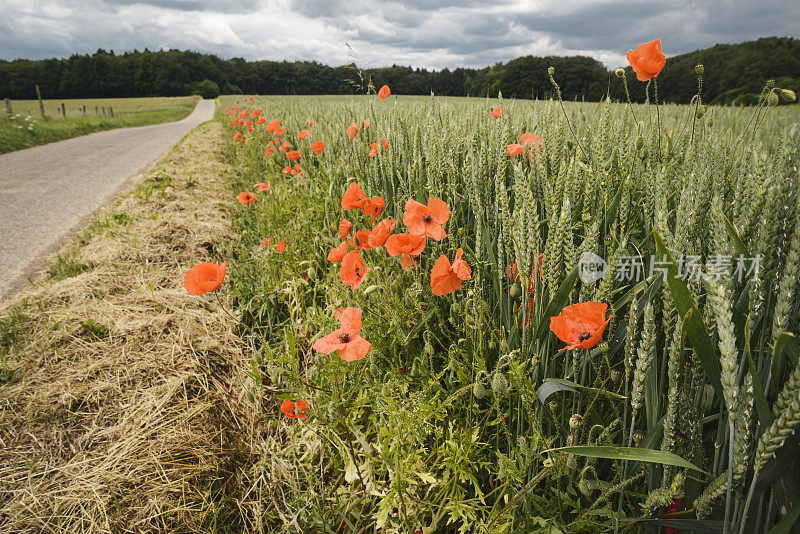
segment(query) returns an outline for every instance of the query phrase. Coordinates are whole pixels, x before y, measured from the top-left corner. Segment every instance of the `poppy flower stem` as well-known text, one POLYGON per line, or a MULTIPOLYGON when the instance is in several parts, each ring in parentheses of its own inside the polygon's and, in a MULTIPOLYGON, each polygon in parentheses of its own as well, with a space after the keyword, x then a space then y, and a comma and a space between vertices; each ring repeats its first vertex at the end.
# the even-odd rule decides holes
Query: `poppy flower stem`
POLYGON ((219 292, 214 292, 220 307, 223 311, 237 323, 241 322, 240 321, 226 309, 219 296, 219 292))

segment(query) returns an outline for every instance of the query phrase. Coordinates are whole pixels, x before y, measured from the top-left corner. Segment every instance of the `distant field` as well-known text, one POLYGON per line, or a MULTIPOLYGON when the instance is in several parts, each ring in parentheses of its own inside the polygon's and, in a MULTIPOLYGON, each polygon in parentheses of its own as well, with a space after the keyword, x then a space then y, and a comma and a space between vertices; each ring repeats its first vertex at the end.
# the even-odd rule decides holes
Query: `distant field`
POLYGON ((11 100, 12 116, 8 116, 5 106, 0 107, 0 153, 8 152, 100 131, 122 127, 150 125, 179 120, 189 115, 199 100, 198 96, 179 97, 83 99, 44 100, 45 118, 41 116, 38 100, 11 100), (62 103, 66 114, 66 119, 62 114, 62 103))

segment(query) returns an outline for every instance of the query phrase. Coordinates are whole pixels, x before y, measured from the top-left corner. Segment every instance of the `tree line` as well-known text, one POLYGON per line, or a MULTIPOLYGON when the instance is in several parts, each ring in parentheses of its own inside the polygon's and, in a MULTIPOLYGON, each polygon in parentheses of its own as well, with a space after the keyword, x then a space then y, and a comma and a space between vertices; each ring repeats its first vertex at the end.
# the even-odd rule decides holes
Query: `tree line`
MULTIPOLYGON (((479 69, 465 68, 430 70, 397 65, 359 70, 354 64, 332 67, 313 61, 247 61, 241 58, 223 59, 214 55, 181 50, 135 51, 119 54, 101 49, 90 55, 75 55, 62 59, 0 61, 0 97, 19 99, 35 98, 35 85, 39 86, 44 98, 93 98, 200 95, 211 98, 221 94, 359 94, 371 82, 376 88, 386 83, 397 94, 494 97, 500 92, 507 98, 549 98, 554 92, 546 70, 552 66, 565 100, 598 100, 608 95, 617 101, 626 98, 621 81, 596 60, 584 56, 542 57, 527 56, 479 69)), ((699 62, 705 65, 703 95, 707 103, 750 103, 768 78, 775 78, 782 87, 800 90, 800 39, 772 37, 733 45, 722 45, 669 58, 658 80, 659 99, 674 102, 688 102, 698 89, 693 66, 699 62)), ((640 101, 645 98, 645 85, 636 81, 629 67, 627 72, 632 99, 640 101)))

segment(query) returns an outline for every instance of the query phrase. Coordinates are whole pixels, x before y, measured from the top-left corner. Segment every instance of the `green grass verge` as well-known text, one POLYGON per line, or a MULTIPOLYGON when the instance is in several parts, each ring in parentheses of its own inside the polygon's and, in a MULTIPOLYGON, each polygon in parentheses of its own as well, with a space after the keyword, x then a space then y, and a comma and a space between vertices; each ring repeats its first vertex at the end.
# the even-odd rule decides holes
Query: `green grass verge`
POLYGON ((189 97, 114 99, 94 99, 64 100, 67 116, 61 116, 61 101, 45 101, 45 117, 41 117, 37 101, 12 101, 13 116, 9 117, 4 109, 0 109, 0 154, 101 131, 124 127, 152 125, 180 120, 188 116, 195 107, 200 97, 189 97), (96 114, 95 107, 99 109, 111 106, 115 116, 96 114), (82 110, 85 105, 87 111, 85 117, 82 110))

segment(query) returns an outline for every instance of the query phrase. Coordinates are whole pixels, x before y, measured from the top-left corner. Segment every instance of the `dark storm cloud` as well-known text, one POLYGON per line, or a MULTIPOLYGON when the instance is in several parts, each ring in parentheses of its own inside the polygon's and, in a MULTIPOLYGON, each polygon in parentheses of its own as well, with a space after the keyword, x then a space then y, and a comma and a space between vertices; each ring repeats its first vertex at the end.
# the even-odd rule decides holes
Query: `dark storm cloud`
POLYGON ((119 51, 137 49, 179 48, 254 59, 312 59, 335 66, 354 60, 367 66, 399 64, 436 68, 464 66, 479 67, 525 55, 589 55, 612 67, 625 63, 625 50, 660 36, 666 54, 678 54, 720 43, 734 43, 762 36, 800 36, 800 1, 767 0, 756 3, 744 0, 681 0, 659 3, 625 0, 615 2, 580 0, 567 1, 423 0, 396 1, 384 0, 226 0, 0 0, 0 58, 65 56, 102 49, 119 51), (355 52, 355 56, 345 47, 346 42, 355 52))

